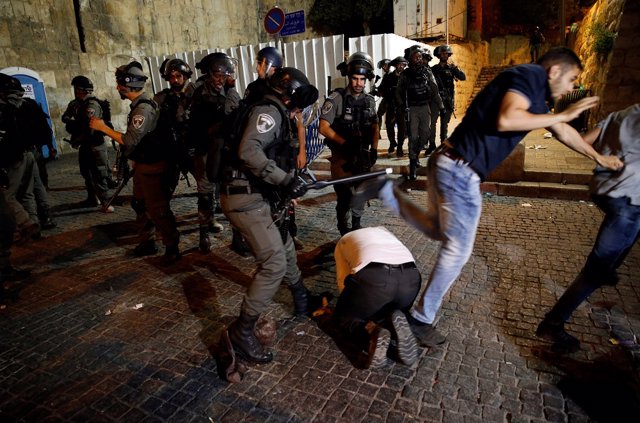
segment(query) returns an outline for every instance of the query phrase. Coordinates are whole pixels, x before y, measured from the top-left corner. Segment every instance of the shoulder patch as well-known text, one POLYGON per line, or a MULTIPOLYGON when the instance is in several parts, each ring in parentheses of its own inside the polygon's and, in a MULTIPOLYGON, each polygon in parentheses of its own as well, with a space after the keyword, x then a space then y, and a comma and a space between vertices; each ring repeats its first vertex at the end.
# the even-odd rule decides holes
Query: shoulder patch
POLYGON ((145 119, 146 118, 142 115, 134 115, 132 118, 132 123, 134 128, 139 129, 143 126, 145 119))
POLYGON ((331 92, 328 98, 333 99, 339 96, 341 94, 337 91, 333 91, 332 94, 331 92))
POLYGON ((256 129, 259 133, 263 134, 268 132, 275 127, 275 122, 274 118, 270 115, 266 113, 260 113, 257 118, 256 123, 256 129))
POLYGON ((330 101, 325 101, 321 111, 323 115, 328 113, 332 110, 333 106, 333 103, 330 101))

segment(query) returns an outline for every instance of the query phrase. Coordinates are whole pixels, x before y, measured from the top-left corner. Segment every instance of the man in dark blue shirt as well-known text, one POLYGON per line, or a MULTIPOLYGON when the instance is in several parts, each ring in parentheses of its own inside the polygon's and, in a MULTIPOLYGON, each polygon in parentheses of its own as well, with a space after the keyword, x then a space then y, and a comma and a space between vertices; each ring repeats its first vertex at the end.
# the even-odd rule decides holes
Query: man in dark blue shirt
POLYGON ((444 342, 445 338, 432 327, 444 297, 457 278, 471 255, 481 211, 482 200, 479 183, 504 160, 529 131, 546 127, 565 145, 590 158, 603 168, 618 170, 624 166, 617 156, 605 156, 598 153, 567 123, 598 103, 598 97, 587 97, 573 104, 561 113, 550 114, 547 104, 570 91, 582 67, 580 60, 571 49, 560 47, 551 50, 540 59, 539 63, 516 66, 500 74, 474 99, 462 121, 448 140, 444 141, 431 156, 428 163, 428 202, 426 214, 393 187, 389 180, 378 193, 387 205, 430 237, 442 241, 441 249, 425 290, 418 304, 413 307, 409 321, 416 336, 423 346, 433 346, 444 342))

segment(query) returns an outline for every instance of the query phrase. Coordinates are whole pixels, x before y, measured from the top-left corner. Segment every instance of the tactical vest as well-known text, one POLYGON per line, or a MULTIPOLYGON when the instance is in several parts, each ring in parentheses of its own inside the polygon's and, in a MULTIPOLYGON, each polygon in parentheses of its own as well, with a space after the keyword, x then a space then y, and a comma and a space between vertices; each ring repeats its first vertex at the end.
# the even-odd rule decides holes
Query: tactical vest
POLYGON ((430 103, 431 94, 431 90, 429 86, 427 70, 422 66, 418 68, 410 68, 404 71, 407 83, 406 87, 408 104, 410 106, 423 106, 430 103))
MULTIPOLYGON (((146 103, 153 107, 156 116, 154 129, 145 134, 132 151, 127 153, 127 157, 132 160, 139 163, 150 164, 156 163, 167 159, 171 153, 167 151, 166 147, 162 141, 161 134, 164 131, 159 130, 159 124, 162 120, 159 115, 159 106, 155 101, 148 99, 140 99, 138 104, 146 103)), ((133 111, 128 115, 128 126, 131 122, 133 111)))
MULTIPOLYGON (((225 105, 227 100, 227 96, 218 93, 214 94, 205 90, 207 84, 202 84, 196 88, 193 95, 189 113, 188 146, 196 149, 196 154, 203 154, 207 152, 214 135, 218 132, 223 123, 226 119, 225 110, 225 105)), ((227 88, 224 88, 226 94, 227 88)))
POLYGON ((367 106, 367 96, 363 94, 357 98, 346 94, 345 90, 338 87, 335 91, 341 95, 342 99, 342 107, 341 114, 335 118, 331 128, 342 137, 348 140, 353 138, 354 134, 361 134, 368 131, 371 126, 371 121, 375 114, 375 110, 370 110, 367 106))

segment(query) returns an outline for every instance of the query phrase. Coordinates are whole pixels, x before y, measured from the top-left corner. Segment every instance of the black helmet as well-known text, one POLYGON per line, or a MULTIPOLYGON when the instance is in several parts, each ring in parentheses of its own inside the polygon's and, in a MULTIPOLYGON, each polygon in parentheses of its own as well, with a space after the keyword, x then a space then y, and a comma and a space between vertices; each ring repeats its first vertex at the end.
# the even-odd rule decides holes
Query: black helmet
POLYGON ((281 97, 289 109, 298 108, 303 109, 317 101, 318 97, 318 90, 311 84, 303 72, 297 69, 289 67, 285 67, 276 70, 273 75, 267 79, 267 85, 281 97))
POLYGON ((431 61, 433 58, 433 56, 431 54, 428 49, 423 49, 423 53, 422 54, 423 58, 423 62, 427 63, 431 61))
POLYGON ((355 75, 353 74, 363 75, 369 80, 374 78, 373 66, 371 57, 367 53, 361 52, 356 52, 350 56, 347 60, 347 75, 355 75))
POLYGON ((125 87, 132 88, 143 88, 148 77, 144 74, 142 66, 138 61, 134 61, 128 64, 118 67, 115 74, 117 83, 125 87))
POLYGON ((404 57, 407 61, 411 62, 411 57, 418 51, 421 55, 425 53, 424 52, 423 48, 419 45, 414 45, 404 50, 404 57))
POLYGON ((406 65, 408 64, 408 60, 401 56, 398 56, 390 62, 390 66, 398 67, 397 66, 398 64, 403 63, 406 65))
POLYGON ((340 71, 340 74, 343 76, 347 76, 347 63, 343 61, 337 65, 336 70, 340 71))
POLYGON ((233 62, 230 57, 226 54, 221 52, 216 52, 206 55, 201 61, 196 64, 196 68, 200 70, 203 74, 210 74, 214 72, 221 72, 230 75, 235 72, 235 68, 233 62))
POLYGON ((77 88, 81 89, 85 91, 93 91, 94 87, 94 86, 91 80, 87 77, 82 75, 78 75, 73 78, 70 84, 76 88, 77 88))
POLYGON ((187 63, 180 59, 175 58, 173 59, 165 59, 162 64, 160 68, 160 72, 165 80, 169 81, 172 71, 178 71, 183 74, 186 79, 190 78, 193 72, 192 71, 187 63))
POLYGON ((12 76, 0 72, 0 92, 8 94, 12 94, 23 93, 24 89, 22 85, 18 79, 12 76))
POLYGON ((281 68, 283 64, 283 59, 282 55, 279 50, 272 46, 268 46, 260 50, 257 55, 257 62, 260 63, 264 62, 267 66, 266 69, 267 73, 271 68, 281 68))
POLYGON ((448 55, 452 55, 453 53, 451 47, 448 45, 441 45, 443 46, 439 46, 434 49, 434 55, 438 58, 440 54, 444 52, 450 54, 448 55))
POLYGON ((381 59, 377 64, 377 68, 382 70, 383 66, 390 65, 390 59, 381 59))

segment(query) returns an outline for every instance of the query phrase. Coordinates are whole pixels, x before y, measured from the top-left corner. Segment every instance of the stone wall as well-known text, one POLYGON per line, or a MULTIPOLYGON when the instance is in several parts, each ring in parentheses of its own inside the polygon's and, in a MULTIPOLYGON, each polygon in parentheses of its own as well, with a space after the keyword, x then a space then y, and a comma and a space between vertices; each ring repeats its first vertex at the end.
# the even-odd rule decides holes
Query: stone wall
POLYGON ((455 99, 457 115, 461 116, 466 109, 469 97, 471 96, 477 78, 480 73, 481 69, 489 64, 489 44, 485 42, 472 42, 474 43, 455 44, 451 45, 453 51, 453 55, 450 60, 462 69, 466 76, 466 80, 456 82, 455 85, 456 94, 455 99))
MULTIPOLYGON (((1 0, 0 5, 0 67, 19 66, 29 68, 39 73, 44 81, 51 114, 59 146, 63 150, 70 148, 60 141, 68 136, 59 118, 74 95, 69 81, 77 74, 84 74, 94 81, 96 95, 111 100, 116 128, 123 129, 129 104, 120 100, 115 89, 114 72, 116 67, 134 59, 143 62, 145 57, 177 52, 214 48, 223 48, 269 41, 272 37, 264 32, 263 19, 266 12, 276 4, 274 0, 78 0, 81 28, 77 25, 74 1, 48 0, 1 0), (81 45, 81 32, 84 32, 84 46, 81 45)), ((304 9, 307 13, 314 0, 279 0, 278 4, 284 11, 289 12, 304 9)), ((303 36, 287 37, 286 41, 315 36, 308 30, 303 36)))
POLYGON ((576 41, 576 51, 580 56, 586 68, 580 76, 580 82, 601 98, 600 106, 591 114, 591 125, 612 111, 623 109, 640 101, 640 38, 638 34, 638 28, 640 24, 640 3, 636 0, 599 0, 592 8, 580 26, 576 41), (617 33, 613 49, 606 57, 595 53, 593 49, 593 37, 591 30, 594 23, 602 23, 610 30, 617 33))

